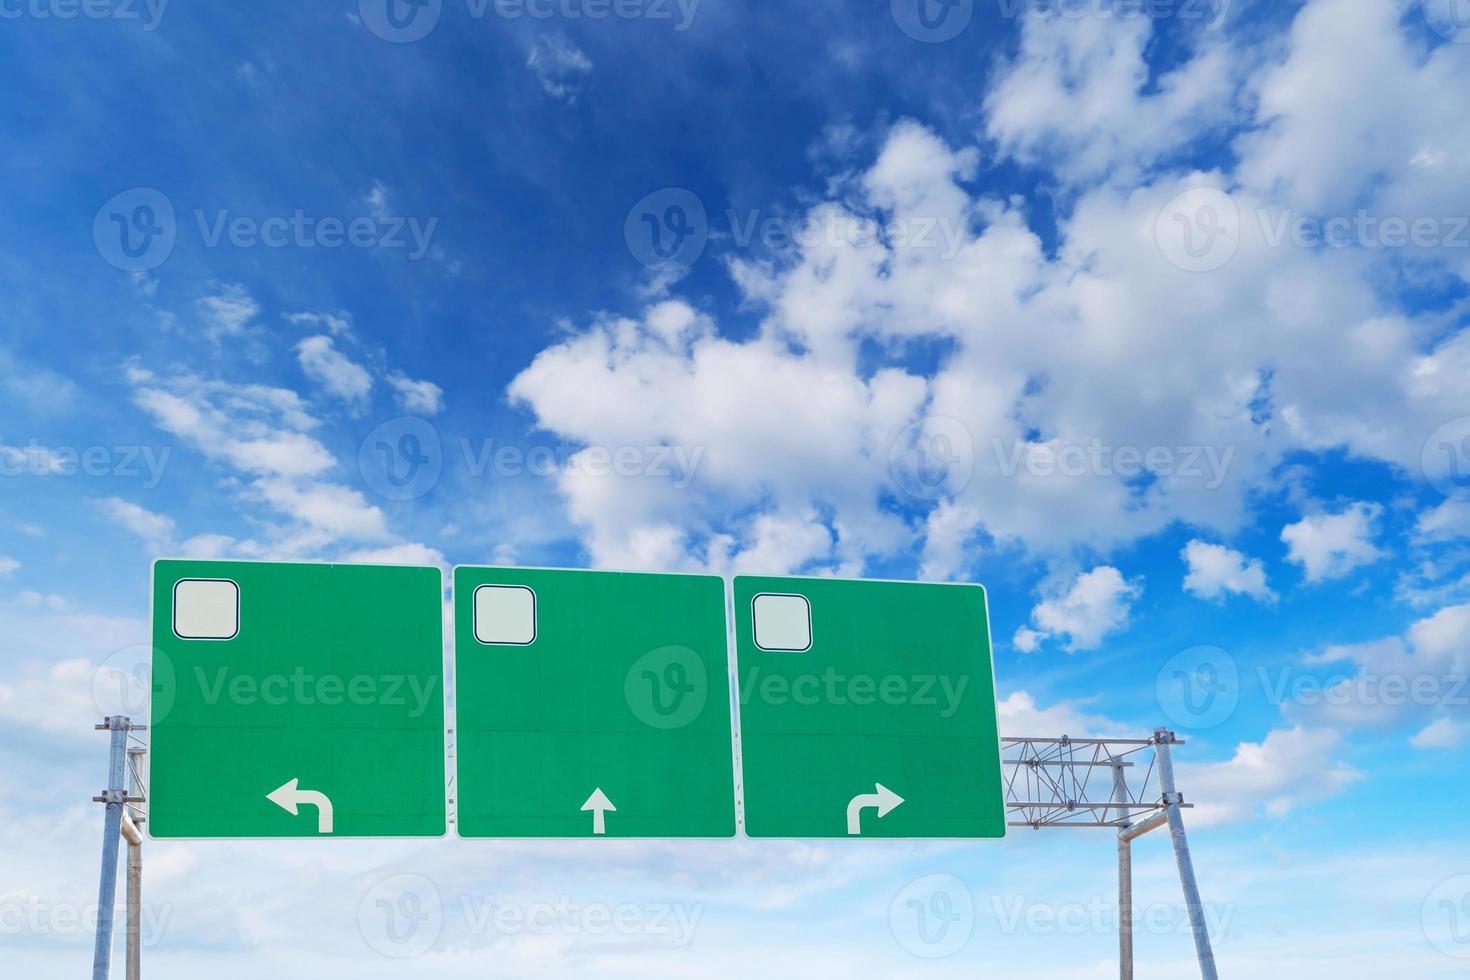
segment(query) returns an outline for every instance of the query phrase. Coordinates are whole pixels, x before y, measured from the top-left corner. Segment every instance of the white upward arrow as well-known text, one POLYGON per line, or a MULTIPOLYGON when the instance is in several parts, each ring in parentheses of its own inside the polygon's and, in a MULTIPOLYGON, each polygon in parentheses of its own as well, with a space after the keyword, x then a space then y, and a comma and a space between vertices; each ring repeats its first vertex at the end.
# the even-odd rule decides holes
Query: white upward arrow
POLYGON ((605 835, 605 814, 609 811, 616 812, 616 808, 600 788, 596 788, 592 794, 582 806, 581 811, 593 811, 593 835, 605 835))
POLYGON ((847 809, 847 831, 849 835, 859 835, 861 831, 861 811, 865 809, 876 808, 878 818, 882 818, 905 801, 898 795, 881 784, 875 783, 876 793, 856 796, 850 802, 847 809))
POLYGON ((267 798, 294 816, 298 814, 299 804, 314 806, 318 809, 318 832, 325 834, 333 833, 333 814, 332 805, 326 794, 316 791, 298 789, 298 779, 294 778, 267 795, 267 798))

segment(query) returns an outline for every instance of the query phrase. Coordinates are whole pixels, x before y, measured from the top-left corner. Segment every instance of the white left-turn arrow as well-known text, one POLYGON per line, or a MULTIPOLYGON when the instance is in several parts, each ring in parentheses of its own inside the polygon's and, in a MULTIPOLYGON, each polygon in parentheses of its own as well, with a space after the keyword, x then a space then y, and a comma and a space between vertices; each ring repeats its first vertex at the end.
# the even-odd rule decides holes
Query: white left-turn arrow
POLYGON ((600 788, 596 788, 592 794, 580 809, 584 811, 593 811, 593 835, 605 835, 605 813, 611 811, 616 813, 616 808, 600 788))
POLYGON ((316 807, 318 812, 318 832, 325 834, 333 833, 333 815, 332 804, 326 795, 318 791, 298 789, 298 779, 294 778, 267 795, 267 798, 294 816, 298 814, 299 805, 304 804, 316 807))
POLYGON ((880 819, 904 802, 903 798, 880 784, 875 783, 875 793, 856 796, 850 802, 847 809, 847 830, 849 835, 859 835, 861 831, 861 813, 863 809, 875 808, 880 819))

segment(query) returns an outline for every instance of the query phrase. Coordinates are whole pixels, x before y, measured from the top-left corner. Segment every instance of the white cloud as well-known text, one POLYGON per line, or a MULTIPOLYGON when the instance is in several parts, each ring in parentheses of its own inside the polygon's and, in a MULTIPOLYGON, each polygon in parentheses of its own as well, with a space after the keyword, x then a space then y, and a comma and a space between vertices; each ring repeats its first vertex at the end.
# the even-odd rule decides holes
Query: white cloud
POLYGON ((1192 539, 1181 553, 1189 568, 1183 584, 1184 590, 1206 599, 1217 599, 1226 594, 1242 594, 1267 602, 1275 600, 1276 594, 1268 587, 1263 564, 1259 559, 1248 559, 1242 553, 1223 546, 1192 539))
POLYGON ((1295 17, 1282 61, 1252 81, 1262 126, 1239 139, 1240 177, 1249 186, 1273 192, 1305 213, 1344 213, 1363 205, 1373 215, 1426 216, 1463 214, 1463 189, 1470 175, 1470 109, 1462 99, 1446 99, 1443 93, 1470 89, 1470 68, 1459 45, 1445 44, 1427 48, 1419 38, 1424 13, 1416 10, 1420 31, 1406 32, 1401 24, 1406 5, 1392 0, 1313 0, 1295 17))
POLYGON ((1143 593, 1141 581, 1128 582, 1114 566, 1100 566, 1074 577, 1070 584, 1056 583, 1049 589, 1050 594, 1032 610, 1033 628, 1023 627, 1016 635, 1015 644, 1024 651, 1034 650, 1044 638, 1065 637, 1068 651, 1095 650, 1107 635, 1126 627, 1133 602, 1143 593))
POLYGON ((1288 729, 1274 729, 1259 743, 1241 742, 1230 760, 1218 763, 1179 763, 1179 782, 1187 801, 1196 805, 1189 817, 1190 825, 1203 827, 1235 822, 1243 822, 1262 816, 1282 819, 1297 809, 1338 795, 1363 774, 1335 757, 1342 747, 1341 737, 1329 730, 1299 726, 1288 729))
POLYGON ((142 538, 154 553, 163 554, 172 551, 176 522, 171 518, 151 512, 137 504, 115 497, 94 501, 97 508, 116 523, 142 538))
POLYGON ((347 403, 354 412, 361 412, 367 405, 372 387, 372 379, 368 371, 337 350, 331 337, 326 335, 317 335, 300 340, 296 348, 300 365, 305 374, 329 394, 347 403))
POLYGON ((341 557, 342 561, 365 564, 416 565, 436 565, 447 568, 448 563, 443 553, 437 549, 418 543, 402 543, 371 549, 363 549, 349 552, 341 557))
POLYGON ((1419 515, 1416 528, 1419 534, 1428 538, 1445 539, 1460 537, 1470 537, 1470 501, 1456 500, 1445 500, 1438 505, 1423 512, 1419 515))
POLYGON ((353 335, 351 314, 345 311, 334 313, 310 311, 303 311, 285 315, 285 319, 293 325, 316 331, 324 329, 334 336, 350 339, 353 335))
POLYGON ((12 574, 21 567, 21 562, 7 555, 0 555, 0 576, 8 576, 12 574))
POLYGON ((394 391, 399 408, 406 413, 426 417, 434 415, 443 409, 443 389, 431 381, 411 379, 401 372, 394 371, 387 375, 386 381, 394 391))
POLYGON ((1303 566, 1308 583, 1343 577, 1358 567, 1378 561, 1387 555, 1372 543, 1383 507, 1375 503, 1355 502, 1337 514, 1318 514, 1305 516, 1302 520, 1283 529, 1280 539, 1288 545, 1287 559, 1303 566))
POLYGON ((203 320, 205 336, 216 342, 244 334, 247 328, 260 311, 260 306, 240 284, 216 284, 216 291, 199 299, 196 305, 203 320))
POLYGON ((580 89, 580 79, 593 70, 593 63, 576 44, 563 34, 547 34, 538 38, 529 51, 526 64, 532 71, 546 93, 556 98, 574 101, 580 89))
POLYGON ((1237 115, 1232 96, 1238 82, 1234 68, 1243 60, 1215 35, 1196 34, 1206 40, 1173 70, 1154 78, 1144 52, 1154 33, 1148 16, 1025 16, 1018 56, 1006 63, 985 99, 986 133, 997 141, 1002 151, 1028 162, 1044 161, 1071 180, 1084 181, 1105 177, 1136 177, 1139 170, 1237 115))
POLYGON ((334 455, 310 433, 321 425, 295 393, 287 389, 205 380, 186 373, 165 379, 134 365, 127 370, 136 402, 166 430, 180 437, 208 458, 238 471, 240 499, 265 506, 285 521, 269 528, 271 539, 262 545, 252 541, 239 542, 218 533, 201 534, 178 546, 187 553, 209 555, 233 551, 243 555, 306 559, 343 543, 403 544, 389 529, 385 514, 360 492, 326 478, 338 465, 334 455))
MULTIPOLYGON (((575 441, 599 446, 674 444, 705 448, 697 482, 682 495, 653 480, 562 480, 569 513, 597 562, 704 561, 713 537, 734 525, 746 540, 753 515, 819 512, 837 541, 834 566, 892 557, 919 533, 926 575, 964 577, 985 551, 1019 544, 1039 556, 1076 560, 1076 548, 1102 555, 1179 522, 1225 537, 1246 524, 1254 493, 1277 488, 1278 467, 1290 453, 1337 450, 1416 471, 1425 437, 1470 400, 1470 335, 1449 333, 1400 311, 1367 273, 1383 251, 1312 250, 1274 244, 1258 224, 1244 220, 1234 258, 1208 276, 1173 265, 1156 235, 1169 202, 1195 188, 1233 186, 1231 173, 1174 173, 1077 189, 1072 207, 1059 216, 1058 247, 1050 256, 1016 204, 973 195, 965 186, 979 163, 974 148, 952 148, 915 122, 894 125, 868 171, 855 176, 838 199, 813 205, 798 245, 774 263, 735 258, 729 264, 740 291, 765 316, 755 337, 737 342, 677 299, 632 319, 602 318, 543 351, 509 388, 542 427, 575 441), (910 424, 934 416, 956 421, 969 478, 937 501, 908 494, 890 464, 895 442, 910 424), (944 361, 922 374, 900 357, 873 368, 863 351, 901 351, 916 339, 948 345, 944 361), (676 309, 682 326, 671 335, 660 323, 676 309), (1137 365, 1156 366, 1140 385, 1137 365)), ((1371 553, 1357 546, 1315 565, 1317 575, 1333 574, 1371 553)), ((1260 190, 1232 194, 1242 216, 1278 205, 1260 190)), ((1078 30, 1139 30, 1140 17, 1117 29, 1091 24, 1078 30)))
POLYGON ((1447 717, 1441 717, 1432 722, 1409 740, 1413 747, 1421 749, 1447 749, 1458 748, 1470 733, 1470 723, 1464 720, 1447 717))
POLYGON ((363 199, 364 203, 368 205, 374 217, 380 221, 385 220, 392 216, 389 192, 386 186, 380 181, 375 180, 373 185, 363 199))
POLYGON ((1421 748, 1439 747, 1457 738, 1470 722, 1465 700, 1470 691, 1470 603, 1447 606, 1411 624, 1402 636, 1392 636, 1365 643, 1331 646, 1306 660, 1308 668, 1348 662, 1358 669, 1350 675, 1331 675, 1322 690, 1311 688, 1311 699, 1298 698, 1288 705, 1289 712, 1318 724, 1349 731, 1363 728, 1414 725, 1425 726, 1412 743, 1421 748))
POLYGON ((1025 691, 1016 691, 997 702, 999 727, 1002 737, 1055 737, 1063 735, 1076 738, 1139 737, 1139 732, 1130 730, 1109 718, 1089 712, 1086 705, 1068 701, 1063 701, 1044 707, 1039 706, 1032 695, 1025 691))

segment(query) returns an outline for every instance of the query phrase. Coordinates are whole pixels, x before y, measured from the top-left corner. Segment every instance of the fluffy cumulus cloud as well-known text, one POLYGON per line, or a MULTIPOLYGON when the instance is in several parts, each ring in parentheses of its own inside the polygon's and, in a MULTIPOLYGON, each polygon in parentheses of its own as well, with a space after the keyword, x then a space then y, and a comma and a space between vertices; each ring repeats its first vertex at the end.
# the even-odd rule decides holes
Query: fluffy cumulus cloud
POLYGON ((1377 523, 1382 514, 1382 505, 1356 502, 1338 513, 1311 514, 1282 530, 1281 539, 1288 547, 1288 559, 1302 566, 1308 582, 1316 582, 1343 577, 1357 568, 1377 561, 1386 555, 1373 542, 1377 523))
POLYGON ((1185 796, 1197 808, 1190 814, 1190 825, 1207 826, 1248 820, 1261 816, 1283 818, 1298 808, 1337 795, 1363 776, 1359 771, 1337 759, 1342 739, 1337 733, 1324 729, 1301 726, 1273 730, 1260 742, 1239 743, 1232 757, 1224 762, 1180 765, 1180 787, 1199 787, 1185 796))
MULTIPOLYGON (((1418 474, 1426 437, 1470 402, 1470 337, 1403 303, 1405 252, 1376 247, 1318 248, 1279 234, 1280 217, 1361 207, 1362 189, 1336 172, 1378 167, 1371 192, 1406 213, 1441 199, 1436 188, 1465 158, 1442 132, 1470 132, 1464 101, 1442 97, 1463 70, 1443 49, 1426 54, 1396 22, 1391 0, 1315 0, 1299 17, 1329 23, 1336 49, 1300 25, 1279 48, 1239 47, 1228 28, 1199 41, 1171 71, 1154 80, 1140 65, 1154 28, 1149 18, 1024 18, 1022 45, 985 102, 988 150, 1050 173, 1063 189, 1054 249, 1047 246, 1019 203, 974 191, 981 150, 950 144, 912 120, 894 124, 865 170, 834 179, 831 197, 810 206, 793 249, 770 258, 734 257, 727 266, 761 324, 740 340, 684 300, 668 298, 632 317, 601 317, 541 353, 509 389, 543 428, 593 448, 674 446, 701 453, 696 478, 685 487, 651 474, 596 476, 572 461, 559 485, 595 563, 713 568, 757 549, 771 571, 860 571, 873 562, 916 557, 929 577, 973 575, 988 554, 1016 545, 1061 567, 1101 556, 1179 522, 1224 537, 1249 522, 1254 495, 1275 488, 1288 454, 1339 451, 1418 474), (1369 56, 1410 78, 1408 93, 1435 96, 1429 124, 1394 106, 1419 165, 1387 160, 1380 95, 1359 119, 1339 91, 1291 83, 1326 59, 1367 85, 1350 59, 1369 56), (1186 164, 1192 139, 1240 131, 1240 161, 1230 170, 1197 171, 1186 164), (1309 127, 1323 111, 1358 135, 1341 155, 1309 127), (942 351, 932 363, 906 356, 913 349, 942 351)), ((1360 509, 1322 527, 1310 514, 1287 543, 1313 580, 1338 575, 1378 554, 1365 537, 1373 515, 1360 509)), ((1251 561, 1200 569, 1198 587, 1268 597, 1251 561)), ((1458 277, 1463 260, 1450 249, 1417 249, 1415 281, 1458 277)))
POLYGON ((393 389, 398 407, 404 412, 425 417, 435 415, 443 409, 443 391, 440 386, 430 381, 413 379, 402 373, 396 371, 390 373, 386 378, 387 383, 393 389))
POLYGON ((1456 748, 1470 728, 1470 603, 1446 606, 1412 624, 1403 634, 1359 644, 1332 646, 1305 661, 1312 682, 1297 682, 1279 692, 1292 714, 1317 725, 1344 731, 1408 726, 1416 732, 1410 741, 1418 748, 1456 748))
POLYGON ((1068 651, 1090 650, 1100 646, 1106 636, 1126 627, 1133 602, 1142 594, 1143 584, 1126 580, 1118 569, 1110 566, 1100 566, 1073 578, 1072 582, 1051 586, 1048 596, 1034 607, 1031 617, 1032 626, 1019 629, 1013 641, 1024 652, 1034 651, 1048 638, 1065 638, 1068 651))
POLYGON ((337 349, 331 336, 317 335, 303 339, 296 347, 299 363, 304 373, 326 393, 346 403, 352 409, 359 412, 366 407, 372 388, 372 378, 368 371, 337 349))
POLYGON ((155 552, 171 551, 199 557, 233 556, 288 558, 328 556, 349 558, 355 554, 394 556, 426 555, 439 563, 438 552, 404 541, 390 530, 384 511, 358 490, 341 481, 338 459, 314 433, 322 424, 296 392, 286 388, 226 381, 183 372, 163 376, 134 363, 124 371, 135 402, 157 425, 227 472, 240 502, 263 511, 263 537, 243 540, 208 532, 176 543, 174 519, 112 497, 97 503, 103 513, 144 539, 155 552))
POLYGON ((1277 595, 1268 587, 1263 562, 1258 559, 1248 559, 1244 554, 1220 545, 1192 539, 1181 553, 1188 569, 1183 585, 1184 590, 1205 599, 1215 600, 1230 594, 1241 594, 1265 601, 1274 601, 1277 595))

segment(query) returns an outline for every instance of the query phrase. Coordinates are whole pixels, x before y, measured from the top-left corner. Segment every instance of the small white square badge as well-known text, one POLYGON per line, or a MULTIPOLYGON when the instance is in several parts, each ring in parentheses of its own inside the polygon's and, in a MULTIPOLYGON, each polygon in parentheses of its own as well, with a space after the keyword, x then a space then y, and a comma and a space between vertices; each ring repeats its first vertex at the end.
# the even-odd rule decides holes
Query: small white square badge
POLYGON ((474 635, 480 643, 490 645, 529 645, 534 641, 536 633, 535 593, 529 588, 520 586, 481 585, 474 591, 474 635))
POLYGON ((760 594, 753 599, 754 638, 757 648, 774 652, 804 652, 812 647, 812 627, 809 601, 805 596, 785 594, 760 594))
POLYGON ((177 582, 174 589, 173 626, 176 636, 186 639, 228 640, 238 635, 240 619, 240 594, 238 584, 229 580, 184 579, 177 582))

